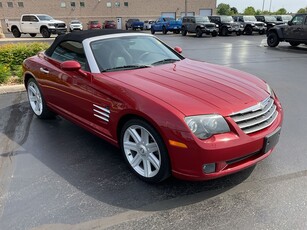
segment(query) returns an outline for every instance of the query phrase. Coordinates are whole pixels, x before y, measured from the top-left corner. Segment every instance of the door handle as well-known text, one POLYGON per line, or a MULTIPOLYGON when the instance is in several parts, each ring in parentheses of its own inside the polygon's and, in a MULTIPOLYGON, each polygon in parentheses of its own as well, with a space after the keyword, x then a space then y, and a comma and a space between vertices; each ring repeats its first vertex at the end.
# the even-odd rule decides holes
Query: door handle
POLYGON ((48 70, 41 67, 40 70, 42 72, 46 74, 49 74, 49 71, 48 70))

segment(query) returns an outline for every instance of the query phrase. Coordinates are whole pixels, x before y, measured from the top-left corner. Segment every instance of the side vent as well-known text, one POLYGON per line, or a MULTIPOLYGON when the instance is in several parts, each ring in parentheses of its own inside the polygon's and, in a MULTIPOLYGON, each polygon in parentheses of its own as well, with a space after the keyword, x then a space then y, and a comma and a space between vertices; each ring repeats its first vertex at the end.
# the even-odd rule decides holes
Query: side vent
POLYGON ((106 122, 109 122, 110 115, 110 111, 107 107, 105 108, 102 107, 97 105, 93 104, 93 110, 94 116, 106 122))

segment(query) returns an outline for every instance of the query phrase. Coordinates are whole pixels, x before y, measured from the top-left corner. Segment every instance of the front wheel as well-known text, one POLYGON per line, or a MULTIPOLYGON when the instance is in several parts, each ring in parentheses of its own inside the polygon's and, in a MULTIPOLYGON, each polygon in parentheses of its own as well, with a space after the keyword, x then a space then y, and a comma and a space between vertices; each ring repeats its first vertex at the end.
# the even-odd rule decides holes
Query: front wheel
POLYGON ((182 36, 186 36, 187 34, 187 29, 186 31, 185 27, 183 27, 181 32, 182 36))
POLYGON ((41 31, 42 36, 45 38, 49 38, 51 35, 50 31, 46 28, 42 28, 41 31))
POLYGON ((152 26, 151 30, 151 34, 155 34, 155 31, 152 26))
POLYGON ((292 42, 289 42, 290 45, 294 47, 298 46, 299 44, 300 46, 300 42, 290 41, 292 42))
POLYGON ((46 119, 51 118, 55 116, 55 114, 49 110, 43 96, 39 87, 35 79, 32 78, 28 80, 27 85, 27 93, 29 102, 32 110, 37 117, 41 119, 46 119))
POLYGON ((252 27, 251 26, 247 26, 245 29, 245 33, 248 35, 252 35, 253 31, 252 27))
POLYGON ((198 38, 202 37, 202 31, 199 27, 197 28, 196 29, 196 35, 198 38))
POLYGON ((211 37, 216 37, 217 36, 217 32, 215 31, 214 32, 213 31, 211 35, 213 36, 211 37))
POLYGON ((227 27, 223 27, 221 30, 221 36, 226 36, 228 34, 228 30, 227 27))
POLYGON ((132 119, 125 123, 121 131, 120 141, 121 149, 125 159, 128 164, 130 168, 138 177, 144 181, 149 182, 157 183, 162 181, 168 178, 171 174, 169 157, 168 156, 167 150, 161 137, 157 131, 150 125, 146 122, 142 120, 138 119, 132 119))
POLYGON ((268 36, 267 38, 267 42, 268 46, 272 47, 276 47, 279 43, 279 39, 277 34, 273 32, 271 32, 268 36))
POLYGON ((241 31, 237 31, 236 34, 238 36, 242 35, 241 34, 241 31))

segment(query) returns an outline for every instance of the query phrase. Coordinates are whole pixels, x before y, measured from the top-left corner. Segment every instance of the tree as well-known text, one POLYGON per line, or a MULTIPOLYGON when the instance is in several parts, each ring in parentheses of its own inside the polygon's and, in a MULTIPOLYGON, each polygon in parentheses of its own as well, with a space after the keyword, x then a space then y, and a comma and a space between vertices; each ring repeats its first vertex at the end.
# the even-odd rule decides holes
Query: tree
POLYGON ((229 4, 220 3, 217 8, 217 14, 222 15, 231 15, 231 11, 230 6, 229 4))
POLYGON ((274 14, 279 15, 283 15, 287 14, 287 10, 285 8, 281 8, 279 9, 275 12, 274 13, 274 14))
POLYGON ((255 7, 250 6, 245 9, 243 14, 246 15, 255 15, 256 13, 255 9, 253 8, 255 7))
POLYGON ((307 7, 303 8, 301 8, 296 12, 299 13, 307 13, 307 7))
POLYGON ((233 15, 239 14, 238 13, 238 11, 236 7, 231 7, 231 9, 230 10, 233 15))

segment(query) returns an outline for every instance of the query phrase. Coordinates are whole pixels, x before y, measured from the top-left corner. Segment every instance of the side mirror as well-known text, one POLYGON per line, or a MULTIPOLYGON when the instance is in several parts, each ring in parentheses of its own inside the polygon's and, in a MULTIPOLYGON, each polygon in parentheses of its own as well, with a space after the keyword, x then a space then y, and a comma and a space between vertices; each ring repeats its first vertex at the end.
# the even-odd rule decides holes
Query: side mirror
POLYGON ((61 64, 61 69, 65 71, 79 71, 81 68, 81 66, 79 62, 72 60, 68 60, 70 61, 66 61, 62 63, 61 64))
POLYGON ((181 54, 182 52, 182 48, 177 46, 175 48, 174 46, 174 50, 178 53, 181 54))
POLYGON ((293 22, 292 21, 288 21, 288 25, 291 26, 293 25, 293 22))

